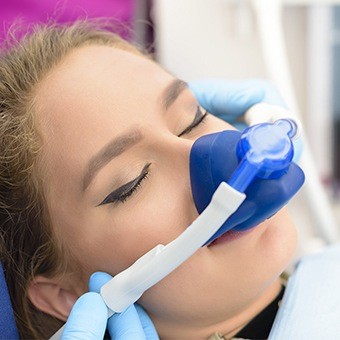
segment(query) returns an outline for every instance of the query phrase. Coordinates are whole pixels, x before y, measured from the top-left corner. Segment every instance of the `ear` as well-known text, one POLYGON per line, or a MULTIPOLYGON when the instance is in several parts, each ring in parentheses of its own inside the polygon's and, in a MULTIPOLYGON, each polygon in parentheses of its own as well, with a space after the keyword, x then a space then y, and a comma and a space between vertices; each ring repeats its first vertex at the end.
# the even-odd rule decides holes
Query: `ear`
POLYGON ((70 285, 63 283, 59 280, 47 278, 39 275, 34 278, 30 285, 28 289, 28 296, 33 305, 38 309, 65 322, 75 302, 79 296, 74 288, 70 285))

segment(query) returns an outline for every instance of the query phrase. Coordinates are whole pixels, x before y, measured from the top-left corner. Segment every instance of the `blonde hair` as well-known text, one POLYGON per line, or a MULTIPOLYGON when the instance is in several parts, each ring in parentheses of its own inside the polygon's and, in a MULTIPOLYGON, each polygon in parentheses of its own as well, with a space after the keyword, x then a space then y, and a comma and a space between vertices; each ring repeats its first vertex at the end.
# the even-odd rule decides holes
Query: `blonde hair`
POLYGON ((19 42, 13 42, 5 47, 0 56, 0 200, 0 253, 21 338, 48 338, 60 325, 60 321, 37 310, 29 300, 27 293, 28 286, 34 277, 39 274, 50 276, 66 270, 68 266, 66 262, 65 250, 56 240, 45 201, 43 187, 39 178, 38 157, 43 142, 34 119, 34 101, 35 89, 48 72, 58 64, 70 51, 81 46, 93 44, 107 45, 140 54, 137 49, 100 24, 81 21, 68 25, 41 25, 34 28, 32 34, 26 36, 19 42))

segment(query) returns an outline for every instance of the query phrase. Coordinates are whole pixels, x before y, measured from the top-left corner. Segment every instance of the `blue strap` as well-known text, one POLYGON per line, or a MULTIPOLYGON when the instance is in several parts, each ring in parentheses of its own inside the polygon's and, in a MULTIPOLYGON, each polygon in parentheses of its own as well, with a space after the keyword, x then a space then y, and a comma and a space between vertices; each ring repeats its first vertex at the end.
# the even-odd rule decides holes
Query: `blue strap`
POLYGON ((0 264, 0 339, 19 339, 16 325, 9 295, 7 286, 4 275, 3 270, 1 263, 0 264))

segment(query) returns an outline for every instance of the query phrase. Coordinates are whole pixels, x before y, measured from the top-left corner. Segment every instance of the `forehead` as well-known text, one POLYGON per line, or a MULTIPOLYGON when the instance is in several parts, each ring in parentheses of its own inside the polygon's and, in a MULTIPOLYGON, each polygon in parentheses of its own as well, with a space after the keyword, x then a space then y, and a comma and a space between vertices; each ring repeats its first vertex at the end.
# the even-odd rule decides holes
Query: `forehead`
MULTIPOLYGON (((59 138, 73 136, 86 133, 88 128, 95 129, 97 125, 102 126, 104 121, 113 123, 117 132, 131 125, 138 123, 138 119, 146 112, 157 109, 160 105, 158 99, 162 89, 174 78, 149 59, 118 49, 106 46, 88 46, 75 50, 43 80, 37 91, 36 104, 38 119, 43 130, 47 132, 47 137, 58 134, 59 138), (70 131, 74 127, 78 128, 70 131)), ((52 138, 46 138, 45 142, 50 142, 52 138)))
POLYGON ((83 167, 83 163, 87 160, 114 136, 118 135, 130 127, 144 121, 149 113, 158 111, 160 106, 159 97, 164 89, 174 78, 149 59, 116 48, 105 46, 86 46, 73 51, 43 80, 36 92, 36 106, 39 128, 43 137, 43 153, 47 154, 51 170, 57 165, 63 164, 64 170, 72 171, 77 167, 83 167))
POLYGON ((84 112, 109 111, 117 114, 124 109, 129 109, 143 105, 156 105, 156 94, 162 90, 173 77, 167 73, 151 60, 116 48, 105 46, 86 46, 73 51, 44 79, 37 92, 36 102, 43 119, 56 118, 62 116, 63 121, 66 117, 62 115, 62 111, 69 110, 74 117, 78 111, 84 112), (106 106, 110 104, 111 110, 106 106))

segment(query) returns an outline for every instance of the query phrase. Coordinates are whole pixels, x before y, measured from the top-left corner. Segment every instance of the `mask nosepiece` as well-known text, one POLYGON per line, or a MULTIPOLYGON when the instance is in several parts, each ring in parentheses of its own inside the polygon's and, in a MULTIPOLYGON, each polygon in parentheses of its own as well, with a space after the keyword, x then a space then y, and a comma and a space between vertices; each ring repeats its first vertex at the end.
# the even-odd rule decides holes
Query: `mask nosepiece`
POLYGON ((292 141, 297 134, 297 126, 293 120, 287 119, 280 119, 272 124, 268 123, 263 123, 252 126, 246 129, 242 134, 236 149, 237 156, 240 163, 227 183, 240 192, 244 192, 255 177, 266 179, 271 178, 279 178, 288 168, 292 161, 294 154, 294 149, 292 141))
POLYGON ((262 123, 249 127, 243 132, 229 130, 200 137, 193 145, 190 156, 190 173, 192 193, 197 210, 200 214, 210 202, 212 195, 222 181, 227 183, 240 192, 244 192, 247 197, 237 211, 232 215, 206 244, 210 243, 225 232, 231 230, 243 231, 255 226, 273 215, 287 203, 301 187, 304 181, 303 171, 292 161, 294 154, 294 147, 292 141, 298 133, 297 123, 290 119, 280 119, 273 123, 262 123))

